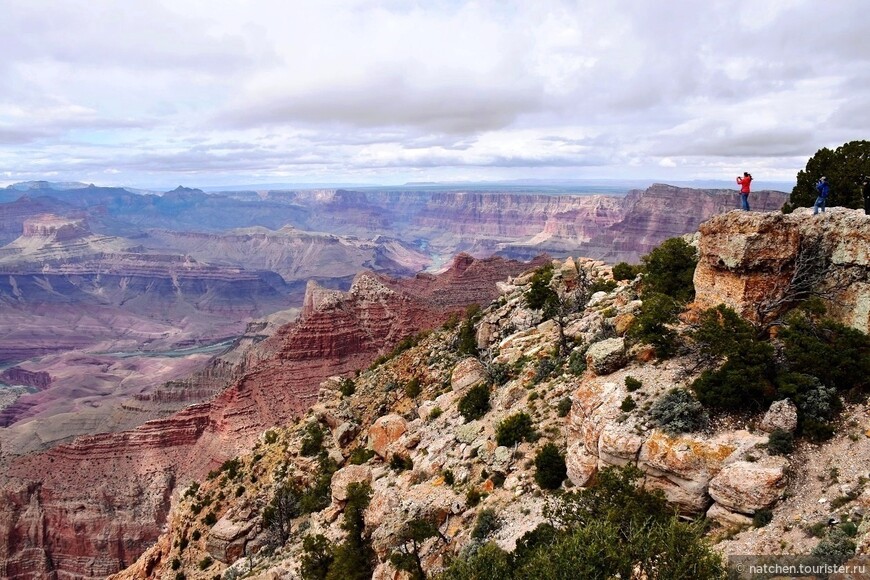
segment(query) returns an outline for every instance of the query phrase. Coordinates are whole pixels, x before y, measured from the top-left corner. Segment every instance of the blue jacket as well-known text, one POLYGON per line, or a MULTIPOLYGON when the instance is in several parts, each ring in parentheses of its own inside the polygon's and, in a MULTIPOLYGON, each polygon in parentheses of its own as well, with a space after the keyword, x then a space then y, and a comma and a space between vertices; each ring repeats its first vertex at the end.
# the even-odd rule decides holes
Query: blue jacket
POLYGON ((819 181, 816 186, 816 190, 819 192, 819 197, 823 198, 827 198, 829 194, 830 187, 827 181, 819 181))

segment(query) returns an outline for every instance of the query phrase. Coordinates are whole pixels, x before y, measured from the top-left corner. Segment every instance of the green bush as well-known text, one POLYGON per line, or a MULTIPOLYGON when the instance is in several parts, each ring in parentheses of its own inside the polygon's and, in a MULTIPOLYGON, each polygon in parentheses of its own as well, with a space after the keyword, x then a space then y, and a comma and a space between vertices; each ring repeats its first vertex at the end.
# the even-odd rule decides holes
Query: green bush
POLYGON ((179 558, 174 558, 171 562, 171 569, 175 571, 179 569, 181 565, 181 562, 179 558))
POLYGON ((356 389, 355 383, 352 379, 348 378, 343 378, 340 383, 339 390, 343 397, 348 397, 354 394, 356 389))
POLYGON ((676 352, 678 335, 669 325, 676 321, 680 310, 680 305, 672 298, 666 295, 657 293, 646 293, 639 312, 628 332, 628 337, 633 340, 652 345, 656 350, 656 355, 661 358, 668 358, 676 352))
POLYGON ((325 435, 323 430, 319 424, 315 422, 311 422, 306 425, 302 441, 300 452, 303 456, 309 457, 318 455, 323 449, 323 442, 325 435))
POLYGON ((676 434, 697 431, 705 429, 709 423, 709 418, 703 406, 686 389, 673 388, 655 401, 649 411, 649 416, 655 424, 670 434, 676 434))
POLYGON ((369 541, 364 535, 364 513, 369 504, 371 496, 371 487, 366 483, 351 483, 348 487, 348 496, 341 528, 347 532, 345 541, 332 549, 333 558, 326 576, 326 580, 367 580, 371 578, 376 558, 369 541))
POLYGON ((405 386, 404 391, 406 396, 410 398, 415 398, 421 394, 422 390, 419 378, 415 377, 408 382, 405 386))
POLYGON ((510 447, 522 441, 531 439, 534 435, 533 423, 531 418, 526 412, 520 412, 506 418, 497 425, 496 432, 496 439, 499 446, 505 446, 510 447))
POLYGON ((265 432, 264 439, 265 443, 270 445, 275 443, 277 441, 278 435, 275 431, 270 429, 265 432))
POLYGON ((728 356, 727 361, 718 369, 704 371, 700 377, 693 382, 692 387, 701 403, 710 408, 728 410, 759 409, 775 397, 776 391, 775 387, 776 377, 773 347, 767 343, 753 340, 739 343, 737 352, 728 356))
POLYGON ((215 513, 210 511, 203 519, 203 523, 208 526, 212 526, 217 522, 217 518, 215 514, 215 513))
POLYGON ((434 420, 441 416, 443 414, 443 410, 439 407, 435 406, 430 412, 428 417, 430 420, 434 420))
POLYGON ((627 395, 623 400, 620 407, 622 411, 627 413, 633 410, 637 407, 637 403, 634 400, 631 395, 627 395))
POLYGON ((694 580, 725 579, 725 570, 721 559, 703 540, 703 525, 681 522, 660 492, 652 493, 636 484, 643 474, 636 468, 630 467, 622 470, 606 469, 600 472, 597 485, 574 493, 567 493, 544 509, 549 521, 518 540, 514 552, 510 555, 492 544, 479 545, 474 543, 449 565, 439 579, 444 580, 496 578, 503 580, 567 580, 577 578, 601 580, 613 578, 652 578, 674 580, 694 580))
POLYGON ((191 539, 194 541, 198 541, 199 540, 201 536, 201 532, 198 530, 194 530, 191 535, 191 539))
POLYGON ((200 570, 204 570, 208 568, 212 565, 214 561, 213 560, 210 556, 205 556, 198 564, 198 566, 200 570))
POLYGON ((474 507, 478 505, 482 499, 482 495, 480 491, 474 487, 470 487, 466 493, 466 503, 468 507, 474 507))
POLYGON ((349 457, 349 462, 353 465, 361 465, 367 463, 375 455, 374 451, 365 447, 358 447, 352 451, 349 457))
POLYGON ((426 580, 427 577, 422 567, 421 552, 422 545, 427 539, 440 536, 437 526, 425 519, 417 518, 405 523, 399 533, 399 548, 390 555, 390 563, 398 570, 407 572, 412 580, 426 580))
POLYGON ((680 304, 685 304, 694 298, 693 274, 698 261, 695 249, 680 238, 670 238, 654 249, 647 255, 642 257, 643 267, 643 282, 642 289, 644 297, 650 294, 660 294, 670 296, 680 304))
POLYGON ((808 316, 797 313, 787 318, 788 325, 778 334, 784 346, 783 352, 789 369, 794 372, 815 376, 827 387, 831 387, 841 392, 849 390, 864 392, 870 390, 870 336, 831 320, 826 320, 816 323, 808 316))
POLYGON ((409 457, 396 453, 394 453, 390 460, 390 467, 397 471, 402 471, 409 470, 413 469, 413 460, 409 457))
POLYGON ((794 439, 792 433, 781 429, 777 429, 770 433, 767 448, 770 455, 789 455, 794 449, 794 439))
POLYGON ((617 283, 615 280, 611 280, 604 278, 596 278, 590 285, 588 291, 590 295, 600 291, 607 292, 611 291, 617 287, 617 283))
POLYGON ((834 527, 828 533, 817 545, 813 550, 811 554, 826 564, 834 566, 839 566, 855 555, 856 543, 839 527, 834 527))
POLYGON ((460 400, 458 404, 458 409, 467 422, 481 418, 490 410, 490 394, 489 387, 483 383, 470 388, 460 400))
POLYGON ((496 386, 501 386, 507 383, 511 379, 513 374, 510 365, 503 363, 492 363, 487 369, 489 381, 496 386))
POLYGON ((535 374, 533 379, 533 383, 536 384, 549 378, 553 372, 557 369, 557 364, 555 360, 551 358, 544 358, 539 360, 535 370, 535 374))
POLYGON ((566 417, 571 410, 572 402, 570 397, 564 397, 559 401, 557 409, 558 415, 560 417, 566 417))
POLYGON ((642 382, 639 380, 631 376, 626 376, 624 381, 626 388, 628 392, 634 392, 642 387, 642 382))
POLYGON ((535 310, 541 310, 544 318, 547 319, 552 318, 557 313, 559 302, 559 298, 556 292, 549 286, 553 276, 553 266, 551 262, 538 268, 533 275, 531 279, 530 286, 525 295, 525 299, 529 308, 535 310))
POLYGON ((633 280, 640 273, 642 269, 640 265, 631 265, 625 262, 620 262, 613 266, 612 271, 613 278, 618 281, 623 280, 633 280))
POLYGON ((451 469, 447 469, 442 472, 442 474, 444 481, 447 485, 452 486, 455 484, 455 478, 454 474, 451 469))
POLYGON ((502 523, 494 509, 487 508, 481 510, 477 516, 476 522, 471 534, 472 539, 479 540, 483 540, 496 531, 501 527, 502 523))
POLYGON ((555 444, 551 443, 547 443, 538 452, 535 458, 535 480, 542 489, 558 489, 561 485, 567 475, 566 460, 555 444))
POLYGON ((461 356, 477 356, 478 352, 475 325, 481 316, 479 306, 473 305, 467 309, 465 318, 460 327, 457 337, 457 353, 461 356))
POLYGON ((338 467, 335 461, 330 458, 326 453, 322 453, 319 457, 319 464, 318 471, 313 482, 304 488, 299 499, 299 510, 301 514, 306 514, 318 512, 327 507, 331 502, 331 484, 332 476, 338 467))
POLYGON ((756 511, 752 519, 754 527, 759 528, 767 526, 771 522, 773 518, 773 514, 771 510, 767 509, 761 509, 756 511))
POLYGON ((326 580, 330 567, 334 560, 334 548, 332 544, 326 537, 321 534, 314 535, 316 536, 308 535, 303 539, 303 554, 301 558, 300 573, 303 580, 326 580))
POLYGON ((568 366, 571 373, 576 376, 580 376, 587 370, 587 364, 585 354, 585 350, 576 349, 571 352, 568 361, 568 366))
POLYGON ((175 580, 186 580, 186 576, 184 572, 178 571, 175 576, 175 580))

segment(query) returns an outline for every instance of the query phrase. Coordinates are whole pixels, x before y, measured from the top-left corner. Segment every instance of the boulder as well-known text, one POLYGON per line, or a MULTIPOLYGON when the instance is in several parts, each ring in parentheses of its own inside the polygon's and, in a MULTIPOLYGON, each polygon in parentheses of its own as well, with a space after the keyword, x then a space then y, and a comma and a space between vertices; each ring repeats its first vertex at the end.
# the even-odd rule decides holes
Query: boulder
POLYGON ((487 375, 485 367, 477 358, 469 357, 459 362, 455 367, 451 375, 451 387, 454 392, 462 393, 471 387, 486 381, 487 375))
POLYGON ((333 502, 347 501, 347 489, 350 484, 364 482, 370 483, 372 480, 372 471, 370 466, 366 465, 349 465, 336 471, 333 475, 331 483, 331 490, 333 502))
POLYGON ((359 426, 352 422, 344 422, 338 426, 333 433, 333 437, 336 443, 337 444, 342 447, 348 444, 355 437, 359 430, 359 426))
POLYGON ((369 429, 368 438, 368 447, 374 451, 381 458, 388 459, 387 455, 390 444, 398 440, 407 430, 407 421, 399 415, 394 414, 390 414, 381 417, 376 420, 369 429))
POLYGON ((738 461, 726 466, 709 483, 709 494, 717 502, 729 510, 750 515, 761 509, 769 508, 780 498, 787 482, 785 472, 787 461, 781 457, 766 457, 757 462, 738 461))
POLYGON ((772 403, 761 422, 760 427, 761 430, 769 433, 778 429, 790 432, 796 431, 798 420, 797 409, 794 403, 788 399, 782 399, 772 403))
POLYGON ((597 375, 604 375, 612 373, 622 367, 626 363, 625 352, 625 342, 623 338, 612 338, 592 344, 588 349, 586 353, 587 366, 597 375))
POLYGON ((224 515, 210 530, 206 544, 206 549, 213 558, 226 564, 231 564, 244 555, 247 537, 253 526, 253 521, 233 521, 224 515))
POLYGON ((711 520, 727 528, 743 528, 750 527, 753 523, 752 518, 742 514, 733 512, 723 507, 719 503, 714 503, 709 509, 706 514, 707 519, 711 520))

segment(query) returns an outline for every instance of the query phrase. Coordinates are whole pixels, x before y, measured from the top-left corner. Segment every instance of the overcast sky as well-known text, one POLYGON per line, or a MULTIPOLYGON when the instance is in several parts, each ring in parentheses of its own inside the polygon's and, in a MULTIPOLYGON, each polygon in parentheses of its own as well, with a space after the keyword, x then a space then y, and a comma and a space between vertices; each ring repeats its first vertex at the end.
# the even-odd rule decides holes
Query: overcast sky
POLYGON ((759 180, 789 181, 818 148, 870 137, 870 12, 867 0, 691 0, 481 1, 268 0, 82 1, 0 0, 0 184, 35 179, 156 187, 288 182, 400 183, 414 181, 577 178, 731 179, 746 169, 759 180))

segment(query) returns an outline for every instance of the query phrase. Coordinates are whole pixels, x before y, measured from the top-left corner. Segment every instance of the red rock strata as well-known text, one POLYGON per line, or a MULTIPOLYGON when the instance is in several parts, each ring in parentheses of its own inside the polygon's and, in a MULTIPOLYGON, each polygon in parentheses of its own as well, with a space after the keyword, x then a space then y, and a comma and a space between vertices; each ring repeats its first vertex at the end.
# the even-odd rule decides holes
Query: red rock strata
POLYGON ((392 280, 368 273, 358 275, 348 293, 329 292, 310 284, 304 311, 299 322, 282 327, 275 335, 259 344, 245 365, 249 372, 209 402, 189 407, 168 418, 149 422, 132 431, 86 437, 39 454, 0 459, 0 577, 17 579, 102 577, 127 567, 158 537, 170 506, 173 489, 203 476, 226 460, 250 448, 263 430, 294 418, 315 401, 318 384, 328 376, 349 372, 367 364, 407 335, 441 323, 471 302, 487 302, 497 295, 495 282, 526 269, 526 265, 497 258, 479 261, 460 255, 451 269, 439 277, 422 275, 412 280, 392 280))

